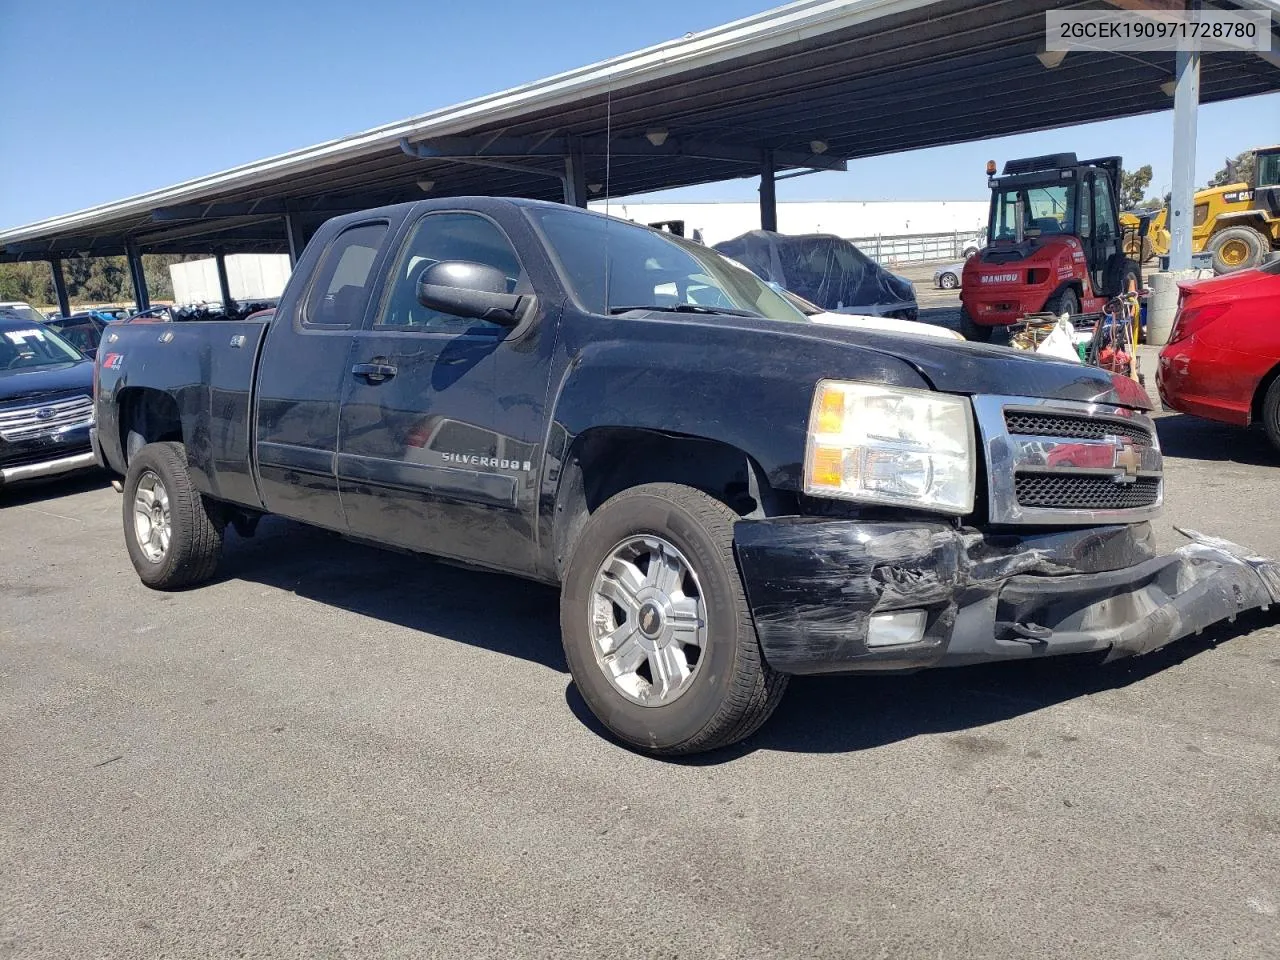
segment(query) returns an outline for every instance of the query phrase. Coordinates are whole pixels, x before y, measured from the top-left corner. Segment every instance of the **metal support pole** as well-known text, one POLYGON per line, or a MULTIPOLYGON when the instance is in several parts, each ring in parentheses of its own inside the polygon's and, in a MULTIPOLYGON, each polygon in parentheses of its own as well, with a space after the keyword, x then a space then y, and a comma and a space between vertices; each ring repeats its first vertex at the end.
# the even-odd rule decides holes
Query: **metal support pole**
POLYGON ((586 208, 588 204, 585 165, 580 141, 575 137, 568 140, 569 152, 565 159, 564 202, 569 205, 586 208))
POLYGON ((62 266, 61 258, 55 258, 50 261, 51 272, 60 314, 65 317, 70 314, 69 298, 62 266))
POLYGON ((150 304, 141 256, 135 241, 129 240, 126 244, 126 254, 135 296, 136 307, 140 311, 150 309, 150 304))
POLYGON ((1171 235, 1169 266, 1170 271, 1186 270, 1191 267, 1195 182, 1194 184, 1200 76, 1200 53, 1196 51, 1177 50, 1176 55, 1176 84, 1174 100, 1173 161, 1169 225, 1171 235))
POLYGON ((760 199, 760 218, 762 230, 773 232, 777 232, 777 219, 774 158, 772 150, 763 150, 761 160, 759 193, 760 199))
POLYGON ((220 252, 215 255, 215 259, 220 291, 222 300, 222 305, 224 312, 231 310, 233 301, 231 296, 225 258, 225 254, 220 252))
POLYGON ((305 239, 296 213, 289 211, 284 215, 284 220, 289 249, 289 254, 292 267, 296 267, 298 261, 305 247, 305 239))

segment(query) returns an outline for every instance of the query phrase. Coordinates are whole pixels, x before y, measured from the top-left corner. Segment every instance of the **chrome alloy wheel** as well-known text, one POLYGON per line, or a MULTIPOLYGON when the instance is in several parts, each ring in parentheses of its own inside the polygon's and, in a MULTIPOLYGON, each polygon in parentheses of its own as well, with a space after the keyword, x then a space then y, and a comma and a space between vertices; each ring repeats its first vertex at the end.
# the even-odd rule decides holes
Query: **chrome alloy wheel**
POLYGON ((597 663, 614 688, 629 699, 646 706, 664 706, 687 692, 705 655, 708 633, 705 603, 697 576, 688 560, 673 544, 655 535, 634 536, 618 544, 607 556, 593 580, 589 628, 597 663))
POLYGON ((171 517, 169 496, 163 483, 156 473, 147 470, 140 477, 136 489, 134 505, 134 531, 137 542, 145 557, 153 563, 159 563, 164 557, 169 546, 171 534, 171 517))

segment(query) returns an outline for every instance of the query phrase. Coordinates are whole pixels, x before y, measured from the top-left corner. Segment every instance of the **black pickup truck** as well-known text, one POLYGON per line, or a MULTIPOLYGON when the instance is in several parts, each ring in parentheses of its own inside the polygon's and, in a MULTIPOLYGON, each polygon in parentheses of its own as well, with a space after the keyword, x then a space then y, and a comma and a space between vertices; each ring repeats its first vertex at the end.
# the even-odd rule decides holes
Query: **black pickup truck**
POLYGON ((743 739, 771 714, 792 674, 910 669, 1091 651, 1120 656, 1148 651, 1218 620, 1280 598, 1280 570, 1230 543, 1200 537, 1170 556, 1154 553, 1148 522, 1163 502, 1162 459, 1145 392, 1130 379, 991 346, 814 324, 746 269, 695 243, 581 210, 525 200, 470 198, 423 201, 331 219, 310 242, 273 316, 243 321, 113 325, 98 352, 95 447, 107 467, 123 475, 125 543, 142 581, 160 590, 191 586, 213 575, 227 526, 247 536, 263 514, 276 514, 366 540, 560 585, 562 639, 573 678, 591 709, 621 740, 656 753, 691 753, 743 739))

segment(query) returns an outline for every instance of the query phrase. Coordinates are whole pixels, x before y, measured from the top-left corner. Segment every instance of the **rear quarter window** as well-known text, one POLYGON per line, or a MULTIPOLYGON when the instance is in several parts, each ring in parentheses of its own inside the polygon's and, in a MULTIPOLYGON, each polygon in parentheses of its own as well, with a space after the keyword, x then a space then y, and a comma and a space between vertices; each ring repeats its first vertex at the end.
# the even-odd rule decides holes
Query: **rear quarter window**
POLYGON ((362 321, 376 276, 375 265, 389 227, 386 221, 354 225, 341 232, 329 245, 322 256, 302 314, 302 326, 335 329, 358 327, 362 321))

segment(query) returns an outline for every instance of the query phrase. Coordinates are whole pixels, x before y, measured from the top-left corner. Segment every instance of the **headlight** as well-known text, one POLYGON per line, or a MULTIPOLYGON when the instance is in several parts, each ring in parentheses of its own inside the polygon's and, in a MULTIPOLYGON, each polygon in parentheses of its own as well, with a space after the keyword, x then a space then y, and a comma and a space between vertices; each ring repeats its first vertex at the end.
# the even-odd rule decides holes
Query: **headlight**
POLYGON ((912 507, 962 515, 973 511, 975 484, 975 465, 971 408, 966 398, 933 392, 860 383, 823 380, 816 388, 809 424, 804 475, 804 492, 811 495, 912 507))

